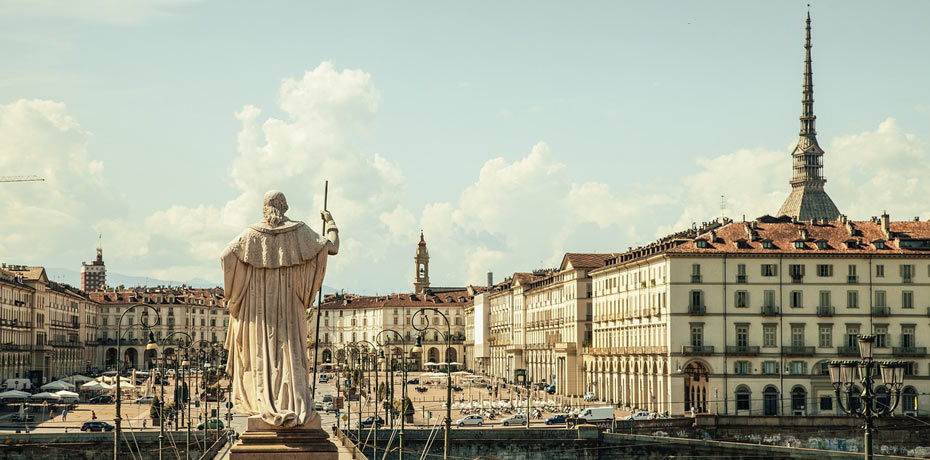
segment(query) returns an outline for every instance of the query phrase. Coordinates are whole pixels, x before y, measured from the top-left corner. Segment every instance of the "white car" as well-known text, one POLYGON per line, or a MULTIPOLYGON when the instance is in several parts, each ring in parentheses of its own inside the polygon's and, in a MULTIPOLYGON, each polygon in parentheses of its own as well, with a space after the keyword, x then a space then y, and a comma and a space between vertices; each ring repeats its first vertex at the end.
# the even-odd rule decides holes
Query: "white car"
POLYGON ((595 394, 592 392, 586 392, 583 396, 583 400, 588 401, 594 401, 596 398, 595 394))
POLYGON ((502 420, 502 426, 508 426, 512 424, 517 425, 527 425, 527 417, 523 414, 515 414, 502 420))
POLYGON ((333 412, 335 409, 334 403, 330 401, 323 404, 323 410, 328 413, 329 412, 333 412))
POLYGON ((483 416, 476 414, 471 414, 473 415, 468 415, 454 422, 458 427, 468 426, 466 425, 482 426, 484 422, 483 416))
POLYGON ((634 413, 623 418, 623 420, 652 420, 656 418, 655 414, 650 412, 642 411, 634 413))

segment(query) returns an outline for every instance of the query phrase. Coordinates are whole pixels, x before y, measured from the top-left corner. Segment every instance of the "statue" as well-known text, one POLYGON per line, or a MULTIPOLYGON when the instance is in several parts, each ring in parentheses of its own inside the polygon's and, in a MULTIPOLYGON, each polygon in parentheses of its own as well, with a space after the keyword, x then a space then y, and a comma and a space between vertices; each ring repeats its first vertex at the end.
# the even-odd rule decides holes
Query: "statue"
POLYGON ((320 212, 326 224, 326 234, 323 238, 304 223, 288 219, 285 215, 288 208, 284 193, 269 190, 263 197, 263 221, 249 227, 231 242, 222 255, 225 291, 230 315, 226 347, 229 352, 227 373, 232 376, 232 400, 237 411, 250 415, 249 429, 270 431, 291 428, 320 429, 319 415, 314 411, 310 392, 306 310, 310 308, 318 291, 322 286, 328 256, 337 254, 339 247, 338 230, 329 211, 320 212))

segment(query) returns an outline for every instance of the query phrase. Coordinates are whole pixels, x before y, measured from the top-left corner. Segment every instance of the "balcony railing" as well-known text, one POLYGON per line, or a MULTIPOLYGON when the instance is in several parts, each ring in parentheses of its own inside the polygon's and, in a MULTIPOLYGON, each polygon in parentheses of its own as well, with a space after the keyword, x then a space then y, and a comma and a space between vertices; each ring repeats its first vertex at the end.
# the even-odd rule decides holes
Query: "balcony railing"
POLYGON ((890 316, 891 308, 887 306, 877 307, 877 306, 872 308, 872 316, 877 317, 885 317, 890 316))
POLYGON ((770 305, 768 306, 764 306, 761 308, 761 312, 762 316, 776 316, 778 313, 778 307, 776 306, 770 305))
POLYGON ((816 347, 811 346, 782 346, 782 353, 787 356, 813 356, 816 347))
POLYGON ((691 283, 700 283, 702 282, 702 278, 700 274, 692 274, 691 277, 691 283))
POLYGON ((714 346, 695 346, 683 345, 681 351, 682 355, 712 355, 714 352, 714 346))
POLYGON ((892 352, 894 356, 905 357, 921 357, 926 356, 927 352, 927 347, 893 347, 892 352))
POLYGON ((733 355, 752 356, 758 355, 760 351, 760 346, 755 346, 738 345, 734 346, 727 346, 726 349, 727 354, 733 355))
POLYGON ((848 275, 847 279, 847 283, 850 284, 857 284, 858 282, 858 276, 856 275, 848 275))
POLYGON ((830 317, 834 316, 835 312, 835 308, 832 306, 817 306, 817 316, 822 317, 830 317))
POLYGON ((747 283, 747 275, 737 275, 737 277, 736 282, 739 284, 743 284, 747 283))
POLYGON ((703 315, 706 313, 706 309, 705 305, 689 305, 688 310, 689 314, 692 315, 703 315))
POLYGON ((9 343, 7 344, 0 344, 0 350, 11 351, 27 351, 31 350, 33 346, 28 344, 17 344, 9 343))
POLYGON ((859 350, 857 346, 844 345, 837 347, 837 353, 841 356, 859 357, 859 350))

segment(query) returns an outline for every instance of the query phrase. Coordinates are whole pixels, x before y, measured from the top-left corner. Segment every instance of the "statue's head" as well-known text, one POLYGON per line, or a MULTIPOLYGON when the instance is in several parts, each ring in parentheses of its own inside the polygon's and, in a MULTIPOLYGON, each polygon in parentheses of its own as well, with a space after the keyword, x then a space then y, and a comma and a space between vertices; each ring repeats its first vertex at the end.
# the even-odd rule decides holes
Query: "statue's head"
POLYGON ((271 190, 266 193, 263 198, 263 221, 273 227, 280 225, 285 219, 285 214, 288 209, 288 207, 285 196, 282 192, 275 190, 271 190))

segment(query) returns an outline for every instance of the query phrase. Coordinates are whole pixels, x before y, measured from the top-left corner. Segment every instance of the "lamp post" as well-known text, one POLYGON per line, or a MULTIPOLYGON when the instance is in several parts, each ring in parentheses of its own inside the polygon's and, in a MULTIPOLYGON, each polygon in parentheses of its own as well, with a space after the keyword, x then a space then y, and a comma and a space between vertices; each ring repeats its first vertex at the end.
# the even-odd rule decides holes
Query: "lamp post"
POLYGON ((865 458, 869 460, 873 458, 872 434, 875 432, 874 419, 891 414, 900 402, 904 376, 904 363, 895 361, 889 362, 880 362, 873 359, 874 336, 859 336, 858 343, 861 360, 833 361, 829 363, 829 373, 839 407, 846 413, 858 416, 865 420, 864 431, 864 442, 865 458), (875 407, 876 395, 874 391, 875 377, 879 371, 882 384, 891 399, 885 407, 875 407), (863 385, 858 406, 854 406, 848 403, 844 407, 840 393, 845 390, 848 399, 851 400, 854 394, 854 387, 857 381, 863 385), (892 397, 890 391, 894 392, 892 397))
MULTIPOLYGON (((365 356, 366 370, 371 370, 370 367, 374 367, 375 381, 374 393, 375 397, 375 411, 373 420, 369 430, 369 434, 373 439, 373 453, 372 458, 377 458, 377 424, 380 412, 378 407, 379 403, 379 378, 378 367, 379 355, 376 351, 376 346, 372 343, 366 340, 358 340, 355 345, 360 345, 364 344, 368 346, 363 348, 365 351, 365 356)), ((359 425, 359 434, 361 429, 361 399, 359 399, 360 414, 359 425)), ((369 378, 369 395, 368 400, 371 401, 370 380, 369 378)))
MULTIPOLYGON (((398 460, 403 460, 406 410, 407 410, 406 403, 407 399, 406 394, 407 381, 406 342, 402 334, 390 329, 386 329, 379 332, 375 337, 376 342, 382 347, 382 355, 386 338, 381 334, 390 333, 396 336, 401 343, 402 355, 402 362, 401 366, 402 378, 401 411, 401 415, 399 439, 399 449, 398 460)), ((393 365, 391 371, 392 399, 393 401, 394 370, 393 372, 393 365)), ((392 429, 393 427, 393 415, 392 417, 392 429)), ((391 356, 393 359, 393 352, 391 356)))
MULTIPOLYGON (((160 418, 159 449, 159 460, 163 460, 163 455, 164 423, 165 425, 164 408, 165 404, 164 391, 167 363, 167 354, 162 352, 162 364, 160 376, 160 418)), ((164 350, 168 346, 170 338, 176 335, 182 335, 187 337, 187 345, 181 345, 180 340, 177 346, 185 350, 190 347, 193 341, 192 337, 188 333, 181 331, 175 331, 164 337, 161 342, 164 350)), ((175 410, 177 411, 178 406, 177 395, 178 397, 177 384, 177 371, 175 377, 175 410)), ((177 353, 175 353, 175 360, 177 363, 177 353)))
POLYGON ((425 307, 417 310, 411 317, 411 324, 413 328, 419 332, 416 343, 412 350, 413 353, 418 353, 422 351, 422 337, 424 332, 428 329, 432 329, 444 337, 446 345, 445 361, 447 365, 447 385, 446 412, 443 455, 443 460, 448 460, 450 443, 452 386, 451 369, 449 354, 451 347, 451 324, 447 316, 438 309, 430 307, 425 307), (445 334, 431 327, 429 318, 426 314, 427 311, 431 311, 444 319, 447 327, 447 333, 445 334), (423 316, 425 324, 420 327, 417 326, 416 319, 418 315, 423 316))
POLYGON ((132 324, 127 328, 127 332, 138 325, 148 332, 148 342, 146 346, 146 350, 157 350, 157 344, 151 331, 152 328, 160 324, 160 320, 158 310, 152 306, 144 304, 136 304, 127 308, 120 316, 117 323, 117 358, 116 381, 116 396, 114 440, 113 456, 114 460, 118 460, 119 440, 121 429, 121 392, 120 383, 122 356, 121 358, 122 321, 124 316, 137 307, 143 307, 143 312, 140 318, 140 324, 132 324), (155 319, 152 323, 148 321, 148 309, 152 310, 155 314, 155 319))

